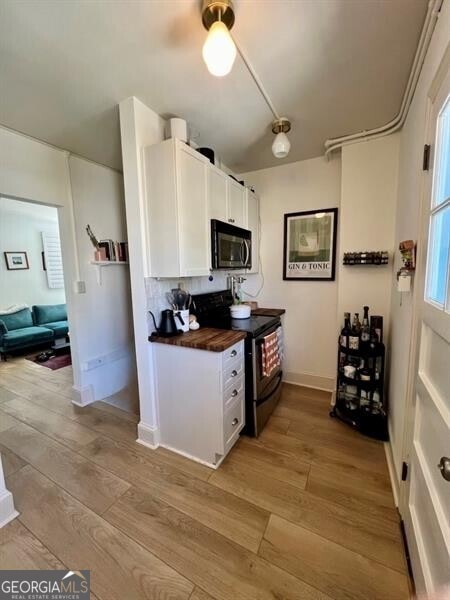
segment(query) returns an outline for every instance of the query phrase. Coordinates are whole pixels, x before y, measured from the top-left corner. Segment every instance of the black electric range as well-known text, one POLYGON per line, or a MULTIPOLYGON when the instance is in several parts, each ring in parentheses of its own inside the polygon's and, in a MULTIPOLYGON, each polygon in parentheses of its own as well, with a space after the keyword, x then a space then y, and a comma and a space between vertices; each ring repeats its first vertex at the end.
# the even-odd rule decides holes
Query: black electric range
POLYGON ((229 308, 233 303, 233 298, 230 290, 194 295, 191 310, 197 317, 200 326, 243 331, 248 332, 245 341, 245 401, 246 423, 243 433, 253 436, 258 436, 278 402, 281 391, 282 371, 281 365, 268 376, 264 376, 262 368, 262 346, 265 336, 275 331, 281 332, 281 321, 279 316, 259 316, 253 315, 246 319, 231 319, 229 308))

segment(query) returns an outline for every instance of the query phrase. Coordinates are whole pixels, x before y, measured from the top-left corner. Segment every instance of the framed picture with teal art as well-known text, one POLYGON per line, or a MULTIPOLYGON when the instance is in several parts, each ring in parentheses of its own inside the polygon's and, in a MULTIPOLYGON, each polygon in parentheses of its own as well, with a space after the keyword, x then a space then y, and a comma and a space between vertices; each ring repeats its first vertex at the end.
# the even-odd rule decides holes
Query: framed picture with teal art
POLYGON ((338 208, 330 208, 311 211, 307 211, 284 214, 284 237, 283 280, 334 281, 335 277, 336 242, 338 208))

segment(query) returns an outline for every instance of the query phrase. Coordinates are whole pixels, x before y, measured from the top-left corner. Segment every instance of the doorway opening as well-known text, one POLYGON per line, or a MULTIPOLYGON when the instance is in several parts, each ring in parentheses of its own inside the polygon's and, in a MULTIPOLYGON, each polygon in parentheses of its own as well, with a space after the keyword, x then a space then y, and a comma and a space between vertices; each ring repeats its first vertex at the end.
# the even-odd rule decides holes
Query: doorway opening
POLYGON ((0 196, 0 335, 0 350, 3 361, 17 356, 54 370, 71 366, 69 321, 66 306, 66 297, 60 239, 58 211, 56 207, 0 196))

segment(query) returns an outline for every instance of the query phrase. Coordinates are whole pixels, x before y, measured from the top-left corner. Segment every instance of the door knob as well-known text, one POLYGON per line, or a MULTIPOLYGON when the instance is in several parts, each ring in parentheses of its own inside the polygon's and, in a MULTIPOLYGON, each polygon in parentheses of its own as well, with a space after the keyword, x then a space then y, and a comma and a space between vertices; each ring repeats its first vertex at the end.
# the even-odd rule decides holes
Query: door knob
POLYGON ((440 470, 442 476, 445 480, 450 482, 450 458, 443 456, 440 460, 439 464, 437 465, 440 470))

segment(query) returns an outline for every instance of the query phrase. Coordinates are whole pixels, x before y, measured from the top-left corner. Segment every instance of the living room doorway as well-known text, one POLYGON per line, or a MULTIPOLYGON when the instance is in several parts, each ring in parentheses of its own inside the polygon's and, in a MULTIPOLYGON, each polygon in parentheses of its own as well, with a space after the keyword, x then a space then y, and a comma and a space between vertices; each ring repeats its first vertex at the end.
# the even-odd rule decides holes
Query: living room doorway
POLYGON ((39 365, 57 370, 71 365, 69 324, 66 306, 66 297, 60 235, 58 211, 56 207, 0 196, 0 351, 3 359, 20 356, 39 365))

